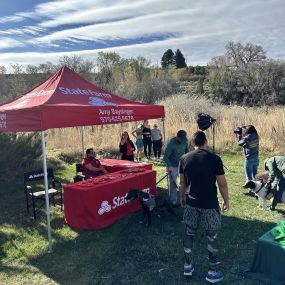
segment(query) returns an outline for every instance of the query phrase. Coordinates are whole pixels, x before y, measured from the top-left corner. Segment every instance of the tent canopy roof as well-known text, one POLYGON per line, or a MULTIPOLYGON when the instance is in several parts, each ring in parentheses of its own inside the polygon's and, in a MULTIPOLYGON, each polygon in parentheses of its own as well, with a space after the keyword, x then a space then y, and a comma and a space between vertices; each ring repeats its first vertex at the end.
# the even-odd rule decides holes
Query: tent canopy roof
POLYGON ((43 83, 21 97, 6 103, 0 106, 0 132, 25 131, 41 131, 52 128, 59 128, 77 126, 111 124, 159 118, 164 117, 164 106, 145 104, 128 100, 115 95, 108 92, 87 81, 71 70, 67 67, 63 67, 43 83))

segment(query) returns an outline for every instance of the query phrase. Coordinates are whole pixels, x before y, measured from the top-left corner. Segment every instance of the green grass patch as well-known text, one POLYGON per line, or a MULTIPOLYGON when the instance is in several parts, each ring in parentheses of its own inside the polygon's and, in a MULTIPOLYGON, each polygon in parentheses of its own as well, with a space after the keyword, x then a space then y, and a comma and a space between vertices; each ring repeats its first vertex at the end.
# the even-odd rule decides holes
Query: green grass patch
MULTIPOLYGON (((51 217, 53 253, 47 253, 47 236, 46 217, 43 210, 36 222, 27 215, 22 181, 22 177, 17 177, 14 181, 1 183, 0 188, 0 247, 0 284, 77 284, 96 284, 100 285, 123 284, 163 284, 167 285, 182 284, 207 284, 204 280, 208 265, 205 234, 201 230, 197 234, 194 253, 195 263, 195 273, 190 282, 185 280, 182 274, 183 262, 183 253, 182 242, 184 227, 176 218, 166 214, 163 218, 154 217, 152 227, 148 228, 138 223, 141 213, 134 213, 122 219, 104 230, 75 232, 64 223, 63 214, 59 208, 51 207, 51 217)), ((244 182, 243 159, 242 155, 224 154, 222 156, 229 186, 231 206, 230 211, 223 215, 223 226, 219 238, 221 252, 222 268, 225 274, 225 279, 222 284, 265 284, 260 282, 233 274, 233 269, 242 266, 249 267, 253 255, 257 240, 261 235, 273 227, 277 221, 284 219, 285 206, 277 206, 282 211, 270 212, 258 210, 256 199, 244 195, 241 186, 244 182)), ((65 183, 71 182, 76 170, 74 164, 61 163, 55 173, 65 183)), ((164 163, 153 160, 154 168, 157 172, 157 181, 165 175, 165 167, 164 163)), ((166 178, 158 184, 160 193, 167 195, 166 178)), ((64 159, 72 162, 72 157, 68 157, 64 159)), ((262 163, 265 156, 261 156, 262 163)))

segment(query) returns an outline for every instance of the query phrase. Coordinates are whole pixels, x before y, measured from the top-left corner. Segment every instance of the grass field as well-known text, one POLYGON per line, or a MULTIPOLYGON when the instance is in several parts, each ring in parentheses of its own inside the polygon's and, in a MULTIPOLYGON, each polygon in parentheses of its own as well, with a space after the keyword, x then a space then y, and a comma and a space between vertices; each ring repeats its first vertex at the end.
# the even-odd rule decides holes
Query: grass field
MULTIPOLYGON (((140 212, 128 216, 104 230, 75 232, 65 225, 63 219, 63 213, 53 207, 51 220, 53 241, 53 253, 47 253, 47 231, 44 211, 36 222, 30 219, 26 212, 22 177, 15 177, 14 181, 0 184, 0 278, 0 284, 18 285, 23 284, 64 284, 68 285, 87 284, 109 285, 114 284, 145 284, 149 285, 200 284, 206 284, 205 275, 207 268, 207 262, 206 239, 204 233, 200 231, 196 237, 195 250, 195 271, 191 281, 186 281, 182 275, 183 261, 183 250, 182 246, 183 226, 175 217, 167 215, 163 218, 155 218, 151 228, 147 228, 138 223, 140 212)), ((220 236, 220 253, 225 279, 221 284, 255 285, 264 283, 252 279, 244 278, 234 273, 234 269, 240 266, 249 267, 258 237, 273 227, 277 221, 284 219, 285 206, 277 206, 280 211, 268 212, 257 209, 255 199, 243 195, 242 185, 244 180, 242 155, 229 155, 222 155, 224 163, 230 191, 231 207, 230 211, 223 215, 223 226, 220 236)), ((74 165, 61 164, 56 171, 57 175, 65 182, 71 181, 74 174, 74 165)), ((165 168, 163 164, 154 162, 154 167, 157 172, 157 180, 165 174, 165 168)), ((161 192, 166 194, 166 181, 164 180, 159 184, 161 192)), ((266 157, 262 156, 261 161, 266 157)))

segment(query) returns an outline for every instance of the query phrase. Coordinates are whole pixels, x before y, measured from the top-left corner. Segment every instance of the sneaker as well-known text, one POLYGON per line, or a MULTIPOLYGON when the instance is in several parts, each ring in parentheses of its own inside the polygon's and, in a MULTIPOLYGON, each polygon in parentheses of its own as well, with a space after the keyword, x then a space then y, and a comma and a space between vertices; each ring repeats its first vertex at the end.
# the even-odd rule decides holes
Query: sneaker
POLYGON ((192 276, 192 274, 194 270, 194 268, 192 264, 189 265, 185 264, 184 265, 184 276, 192 276))
POLYGON ((222 272, 220 271, 208 271, 207 275, 206 276, 206 281, 210 282, 211 283, 216 283, 223 280, 224 276, 222 272))
POLYGON ((242 186, 244 188, 248 187, 247 186, 247 183, 250 181, 246 181, 242 186))

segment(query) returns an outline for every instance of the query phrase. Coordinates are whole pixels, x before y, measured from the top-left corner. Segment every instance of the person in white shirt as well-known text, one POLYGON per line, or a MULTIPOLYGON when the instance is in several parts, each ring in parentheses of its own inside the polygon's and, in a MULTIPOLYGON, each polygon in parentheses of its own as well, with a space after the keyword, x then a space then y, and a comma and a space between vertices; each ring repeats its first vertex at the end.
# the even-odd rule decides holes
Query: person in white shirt
POLYGON ((151 130, 151 134, 153 146, 153 149, 154 155, 156 159, 160 159, 162 146, 162 135, 160 130, 157 125, 158 124, 154 124, 153 128, 151 130))

